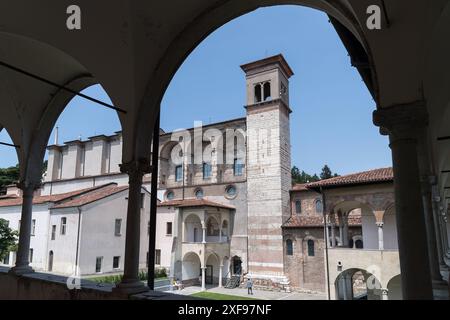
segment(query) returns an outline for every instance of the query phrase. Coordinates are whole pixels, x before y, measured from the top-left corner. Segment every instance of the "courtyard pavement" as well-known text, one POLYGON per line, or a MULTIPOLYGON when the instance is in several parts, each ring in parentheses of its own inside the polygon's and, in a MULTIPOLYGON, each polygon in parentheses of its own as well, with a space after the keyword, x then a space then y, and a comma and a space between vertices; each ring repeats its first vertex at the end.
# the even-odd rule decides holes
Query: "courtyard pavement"
MULTIPOLYGON (((206 289, 207 292, 230 295, 237 296, 248 297, 263 300, 326 300, 326 294, 301 293, 295 292, 290 293, 282 292, 259 290, 253 290, 254 295, 247 295, 247 288, 239 288, 231 289, 221 288, 214 286, 207 286, 206 289)), ((165 291, 171 293, 183 295, 190 295, 196 293, 201 292, 201 286, 190 286, 192 287, 187 287, 181 290, 165 291)))

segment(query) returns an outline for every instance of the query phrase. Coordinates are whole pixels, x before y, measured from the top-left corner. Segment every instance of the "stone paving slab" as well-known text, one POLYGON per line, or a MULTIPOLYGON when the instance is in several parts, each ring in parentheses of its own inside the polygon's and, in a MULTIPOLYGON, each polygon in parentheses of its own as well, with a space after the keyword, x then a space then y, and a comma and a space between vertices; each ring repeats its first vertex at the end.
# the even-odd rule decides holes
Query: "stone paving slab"
MULTIPOLYGON (((246 288, 240 288, 230 289, 207 286, 207 292, 230 295, 238 296, 247 297, 264 300, 326 300, 326 294, 318 294, 300 293, 294 292, 290 293, 282 292, 267 291, 263 290, 253 290, 254 294, 249 296, 246 288)), ((186 295, 190 295, 196 293, 201 292, 201 287, 197 286, 191 286, 185 288, 181 290, 167 291, 175 294, 186 295)))

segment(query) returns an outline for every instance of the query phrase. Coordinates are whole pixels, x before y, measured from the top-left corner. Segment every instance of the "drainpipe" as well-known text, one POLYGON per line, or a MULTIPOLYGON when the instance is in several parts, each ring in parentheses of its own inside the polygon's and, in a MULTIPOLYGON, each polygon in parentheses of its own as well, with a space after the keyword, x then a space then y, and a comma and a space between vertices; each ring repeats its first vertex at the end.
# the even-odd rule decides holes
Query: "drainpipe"
MULTIPOLYGON (((328 246, 328 241, 326 229, 324 229, 325 245, 325 250, 326 268, 327 282, 327 286, 328 300, 331 300, 330 283, 329 274, 330 276, 329 269, 328 246)), ((326 198, 324 193, 322 187, 320 187, 320 192, 319 192, 322 196, 322 204, 323 208, 322 208, 324 219, 324 228, 327 228, 326 217, 326 198)))
POLYGON ((77 207, 78 213, 78 218, 77 237, 76 251, 75 264, 75 275, 77 276, 81 275, 79 273, 79 249, 80 237, 81 221, 81 217, 82 209, 79 205, 79 207, 77 207))

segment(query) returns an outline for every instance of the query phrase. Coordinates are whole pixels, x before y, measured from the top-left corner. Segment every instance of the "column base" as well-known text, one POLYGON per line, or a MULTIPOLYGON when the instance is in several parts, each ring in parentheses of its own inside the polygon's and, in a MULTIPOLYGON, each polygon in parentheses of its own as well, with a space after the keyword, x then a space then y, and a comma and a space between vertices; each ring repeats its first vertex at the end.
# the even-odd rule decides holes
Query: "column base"
POLYGON ((27 265, 28 266, 16 266, 10 269, 8 273, 12 275, 20 276, 23 275, 33 273, 35 272, 33 268, 31 266, 27 265))
POLYGON ((112 291, 113 293, 121 295, 127 295, 141 293, 145 292, 149 290, 141 281, 137 280, 136 281, 126 282, 122 282, 116 285, 116 286, 112 291))

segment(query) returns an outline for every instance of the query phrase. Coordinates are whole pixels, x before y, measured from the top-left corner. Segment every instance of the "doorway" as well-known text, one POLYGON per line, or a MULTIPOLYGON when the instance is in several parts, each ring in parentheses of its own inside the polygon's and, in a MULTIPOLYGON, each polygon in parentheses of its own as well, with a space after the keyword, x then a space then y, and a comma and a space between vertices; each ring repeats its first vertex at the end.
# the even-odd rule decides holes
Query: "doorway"
POLYGON ((206 265, 206 269, 205 282, 207 284, 213 284, 213 266, 211 265, 206 265))

